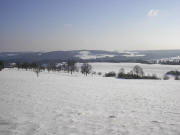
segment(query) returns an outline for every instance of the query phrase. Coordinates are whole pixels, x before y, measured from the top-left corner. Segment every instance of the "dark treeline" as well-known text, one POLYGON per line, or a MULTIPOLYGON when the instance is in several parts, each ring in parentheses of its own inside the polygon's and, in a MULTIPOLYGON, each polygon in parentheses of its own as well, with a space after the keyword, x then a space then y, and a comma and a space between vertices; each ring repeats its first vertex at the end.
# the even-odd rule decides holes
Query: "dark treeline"
POLYGON ((19 69, 27 69, 25 70, 32 69, 36 69, 38 68, 42 70, 46 69, 42 66, 36 63, 28 63, 26 62, 22 63, 18 63, 18 61, 15 65, 15 67, 17 67, 19 69))
POLYGON ((162 60, 158 61, 158 64, 171 65, 180 65, 180 60, 162 60))
POLYGON ((0 61, 0 72, 3 68, 4 70, 4 62, 2 61, 0 61))
POLYGON ((26 63, 28 62, 21 63, 17 62, 14 67, 17 67, 19 69, 32 70, 36 73, 37 77, 38 77, 40 72, 46 69, 45 68, 45 67, 42 66, 36 63, 26 63))
MULTIPOLYGON (((21 63, 19 62, 15 63, 14 62, 12 67, 15 67, 19 69, 31 70, 35 72, 37 75, 38 76, 41 71, 45 71, 45 70, 49 72, 52 71, 63 71, 72 74, 75 72, 80 72, 86 76, 91 73, 92 75, 97 74, 95 73, 97 72, 92 72, 92 66, 86 62, 84 62, 79 66, 77 66, 77 61, 73 60, 75 59, 70 59, 65 62, 57 63, 52 61, 46 64, 35 63, 35 62, 30 63, 26 62, 21 63)), ((105 77, 114 77, 124 79, 153 79, 157 80, 161 78, 158 78, 155 74, 153 75, 145 75, 144 71, 142 70, 144 69, 137 65, 135 66, 134 66, 132 70, 126 73, 124 68, 121 68, 117 74, 113 71, 109 72, 104 74, 105 77)), ((164 75, 163 80, 168 80, 171 78, 168 76, 174 76, 175 81, 176 80, 180 80, 180 72, 178 71, 169 71, 164 75)), ((3 61, 0 61, 0 71, 5 67, 3 61)), ((97 75, 102 75, 102 73, 98 71, 97 75)))
POLYGON ((170 75, 175 75, 173 76, 177 75, 180 76, 180 72, 178 71, 170 71, 166 73, 166 74, 170 75))

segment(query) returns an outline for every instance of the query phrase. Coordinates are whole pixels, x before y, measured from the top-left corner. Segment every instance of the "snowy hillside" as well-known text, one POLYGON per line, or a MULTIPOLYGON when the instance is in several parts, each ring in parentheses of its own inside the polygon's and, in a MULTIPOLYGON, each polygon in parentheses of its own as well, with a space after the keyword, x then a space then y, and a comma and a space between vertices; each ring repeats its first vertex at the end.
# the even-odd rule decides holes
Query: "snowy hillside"
POLYGON ((82 59, 86 59, 84 60, 89 59, 94 59, 101 58, 110 57, 114 57, 115 55, 101 54, 91 54, 91 52, 89 51, 80 51, 78 55, 74 56, 82 59))
POLYGON ((78 73, 71 75, 64 73, 52 72, 48 73, 43 71, 37 79, 36 75, 34 72, 12 69, 6 69, 0 72, 0 135, 161 135, 180 135, 180 82, 173 80, 164 81, 162 80, 126 80, 111 78, 107 78, 99 76, 94 76, 90 75, 86 77, 78 73))
POLYGON ((137 60, 142 62, 143 61, 159 60, 165 58, 171 58, 179 56, 180 52, 180 50, 157 50, 149 51, 151 50, 143 51, 114 51, 94 50, 73 50, 71 51, 62 51, 42 52, 0 52, 0 60, 11 63, 16 62, 30 62, 47 63, 51 61, 62 62, 72 58, 76 59, 78 61, 85 60, 89 60, 92 62, 137 62, 137 60))
POLYGON ((142 57, 146 55, 142 54, 139 54, 139 52, 130 51, 132 52, 125 51, 124 53, 126 54, 122 56, 129 57, 142 57))

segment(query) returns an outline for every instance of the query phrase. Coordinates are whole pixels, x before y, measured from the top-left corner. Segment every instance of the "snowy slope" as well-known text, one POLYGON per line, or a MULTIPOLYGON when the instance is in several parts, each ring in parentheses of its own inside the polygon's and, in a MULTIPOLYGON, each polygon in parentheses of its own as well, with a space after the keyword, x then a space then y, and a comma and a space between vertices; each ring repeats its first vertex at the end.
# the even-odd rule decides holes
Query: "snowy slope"
POLYGON ((37 78, 34 72, 11 69, 6 69, 0 72, 0 135, 180 135, 180 82, 172 80, 165 81, 161 80, 124 80, 112 78, 106 78, 98 76, 89 76, 85 77, 80 74, 69 75, 66 73, 48 73, 44 72, 37 78))

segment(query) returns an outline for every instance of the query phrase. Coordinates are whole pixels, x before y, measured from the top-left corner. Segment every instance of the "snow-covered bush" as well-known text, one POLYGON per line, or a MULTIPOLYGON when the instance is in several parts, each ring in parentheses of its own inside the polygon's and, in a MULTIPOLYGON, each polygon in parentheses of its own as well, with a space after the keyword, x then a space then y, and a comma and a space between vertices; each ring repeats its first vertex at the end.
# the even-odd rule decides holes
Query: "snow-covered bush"
POLYGON ((116 75, 117 74, 113 71, 109 72, 104 74, 106 75, 103 76, 108 77, 115 77, 116 75))
POLYGON ((180 77, 177 75, 176 74, 174 79, 176 80, 180 80, 180 77))
POLYGON ((169 80, 169 77, 166 73, 163 78, 163 80, 169 80))
POLYGON ((100 72, 98 72, 98 75, 102 75, 102 73, 100 72))
POLYGON ((176 76, 176 75, 180 76, 180 72, 178 71, 170 71, 165 74, 176 76))

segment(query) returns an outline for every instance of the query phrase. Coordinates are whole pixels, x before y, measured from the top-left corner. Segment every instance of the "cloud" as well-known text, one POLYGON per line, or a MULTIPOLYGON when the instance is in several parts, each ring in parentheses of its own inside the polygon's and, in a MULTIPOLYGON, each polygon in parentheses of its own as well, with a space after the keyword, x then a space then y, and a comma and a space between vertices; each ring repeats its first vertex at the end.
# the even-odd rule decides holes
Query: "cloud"
POLYGON ((159 10, 157 9, 151 9, 147 14, 147 16, 151 17, 158 16, 159 12, 159 10))
POLYGON ((72 24, 64 24, 64 27, 67 28, 71 28, 72 26, 72 24))

